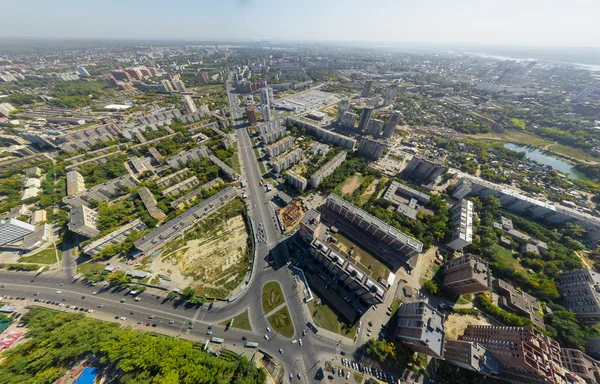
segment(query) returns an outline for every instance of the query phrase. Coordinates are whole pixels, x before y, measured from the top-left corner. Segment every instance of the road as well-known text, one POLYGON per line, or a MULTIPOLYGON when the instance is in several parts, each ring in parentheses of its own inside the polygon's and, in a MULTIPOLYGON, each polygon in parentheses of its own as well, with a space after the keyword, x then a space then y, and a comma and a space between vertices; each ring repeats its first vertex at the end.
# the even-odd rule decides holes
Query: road
MULTIPOLYGON (((274 212, 266 197, 264 188, 260 185, 261 175, 250 138, 235 96, 232 92, 231 77, 227 84, 228 96, 238 144, 242 176, 247 180, 246 192, 252 221, 255 231, 263 227, 264 241, 258 242, 254 273, 246 288, 235 300, 223 305, 189 306, 166 298, 166 293, 158 296, 147 293, 139 294, 141 300, 136 302, 126 291, 106 286, 102 283, 95 286, 73 279, 75 263, 75 251, 70 245, 63 249, 63 267, 61 271, 34 276, 34 273, 0 271, 0 295, 26 297, 29 304, 35 297, 94 310, 89 315, 172 336, 179 336, 191 340, 203 341, 212 336, 225 338, 227 345, 243 345, 242 337, 259 343, 259 347, 282 362, 286 375, 291 374, 295 376, 294 382, 310 382, 326 360, 339 359, 342 346, 348 356, 355 351, 338 342, 308 331, 307 337, 302 335, 302 329, 308 330, 302 299, 297 288, 293 270, 288 266, 289 254, 285 242, 286 238, 278 229, 274 212), (268 281, 277 281, 281 286, 296 334, 290 340, 271 330, 268 342, 264 337, 268 323, 262 308, 262 288, 268 281), (218 325, 248 310, 252 331, 226 328, 218 325), (302 338, 303 346, 291 343, 292 339, 302 338), (207 335, 208 325, 212 325, 212 335, 207 335), (115 316, 126 317, 125 321, 115 319, 115 316), (146 323, 156 323, 157 327, 146 326, 146 323), (296 379, 298 372, 302 374, 303 380, 296 379), (193 328, 188 329, 190 320, 194 323, 193 328)), ((73 310, 53 305, 54 308, 69 311, 73 310)))

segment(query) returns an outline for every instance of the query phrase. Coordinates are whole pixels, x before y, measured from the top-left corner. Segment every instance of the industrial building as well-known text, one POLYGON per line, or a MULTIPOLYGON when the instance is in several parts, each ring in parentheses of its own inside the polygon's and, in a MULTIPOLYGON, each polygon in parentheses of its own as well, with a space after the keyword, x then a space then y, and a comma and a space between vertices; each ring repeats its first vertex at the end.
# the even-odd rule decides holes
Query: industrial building
POLYGON ((444 316, 424 301, 418 301, 401 305, 397 312, 397 326, 395 336, 396 340, 403 341, 409 348, 415 352, 424 354, 435 358, 442 359, 445 344, 444 323, 444 316))
POLYGON ((233 187, 228 187, 223 190, 208 198, 199 204, 184 212, 184 213, 165 223, 148 234, 134 242, 134 246, 142 252, 147 253, 158 249, 175 236, 219 209, 236 198, 237 194, 233 187))
POLYGON ((330 175, 346 160, 347 154, 345 151, 341 151, 330 160, 321 167, 312 175, 310 179, 310 183, 311 187, 316 189, 320 184, 324 178, 330 175))
POLYGON ((447 245, 447 247, 455 251, 470 245, 472 243, 473 229, 473 201, 462 199, 459 203, 450 208, 450 218, 453 223, 453 233, 450 241, 447 245))
POLYGON ((68 217, 69 222, 68 225, 69 230, 73 232, 89 238, 92 238, 100 234, 100 232, 97 227, 98 216, 97 212, 82 204, 79 204, 74 206, 69 212, 68 217))
POLYGON ((594 271, 587 269, 580 269, 580 270, 565 272, 560 276, 558 280, 563 303, 568 310, 574 313, 577 318, 584 322, 600 322, 600 274, 594 271))
POLYGON ((491 271, 487 262, 470 254, 466 254, 445 263, 443 269, 444 281, 444 285, 454 290, 456 294, 460 295, 484 292, 492 290, 492 278, 491 271))

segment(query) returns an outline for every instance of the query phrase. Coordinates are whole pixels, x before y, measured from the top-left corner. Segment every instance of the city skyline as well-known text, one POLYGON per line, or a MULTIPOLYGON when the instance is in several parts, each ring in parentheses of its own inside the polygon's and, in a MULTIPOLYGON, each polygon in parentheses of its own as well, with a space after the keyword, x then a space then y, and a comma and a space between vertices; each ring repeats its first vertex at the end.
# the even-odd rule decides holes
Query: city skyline
POLYGON ((103 2, 101 7, 67 0, 58 5, 32 0, 27 8, 20 3, 5 4, 5 13, 12 16, 4 21, 0 27, 0 37, 15 37, 77 38, 246 41, 260 40, 281 41, 318 41, 443 44, 487 44, 533 46, 598 46, 600 42, 600 31, 594 28, 594 17, 600 10, 600 4, 584 0, 577 0, 573 2, 533 0, 525 3, 514 0, 480 3, 470 0, 448 3, 437 0, 416 4, 401 1, 379 0, 369 3, 369 9, 364 9, 364 3, 354 0, 341 2, 336 0, 325 3, 309 0, 305 2, 285 4, 273 1, 232 0, 218 3, 178 1, 177 6, 167 7, 156 1, 118 3, 112 0, 103 2), (255 27, 260 20, 260 28, 255 27))

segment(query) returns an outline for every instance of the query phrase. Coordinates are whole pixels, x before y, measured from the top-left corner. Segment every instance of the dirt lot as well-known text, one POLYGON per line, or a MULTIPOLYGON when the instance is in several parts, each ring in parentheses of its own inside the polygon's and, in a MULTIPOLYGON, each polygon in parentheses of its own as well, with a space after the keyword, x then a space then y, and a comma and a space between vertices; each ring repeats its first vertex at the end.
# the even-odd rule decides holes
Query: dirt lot
POLYGON ((184 246, 154 259, 151 268, 153 272, 169 275, 172 280, 172 285, 182 288, 188 286, 194 288, 199 295, 208 295, 212 297, 225 297, 242 282, 248 268, 246 256, 248 248, 247 243, 248 237, 242 215, 238 215, 206 228, 199 238, 187 241, 184 246))
POLYGON ((362 180, 361 174, 357 174, 352 177, 352 178, 345 180, 340 189, 343 194, 350 194, 359 187, 362 180))
POLYGON ((457 340, 459 335, 463 334, 468 325, 493 325, 488 322, 482 317, 478 317, 470 315, 464 315, 450 314, 444 323, 445 332, 447 339, 452 340, 457 340))
POLYGON ((375 191, 379 182, 379 179, 375 179, 364 191, 360 198, 360 200, 362 204, 366 203, 373 194, 375 191))

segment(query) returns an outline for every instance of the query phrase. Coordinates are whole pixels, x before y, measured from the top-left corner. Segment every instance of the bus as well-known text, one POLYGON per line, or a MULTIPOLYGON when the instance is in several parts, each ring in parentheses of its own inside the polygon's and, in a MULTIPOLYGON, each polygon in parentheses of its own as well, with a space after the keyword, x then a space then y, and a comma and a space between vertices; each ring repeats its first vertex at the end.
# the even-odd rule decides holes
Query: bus
POLYGON ((247 342, 245 345, 245 347, 250 348, 256 348, 258 347, 258 343, 254 342, 247 342))
POLYGON ((222 344, 224 341, 224 339, 216 337, 212 337, 210 341, 213 343, 222 344))

